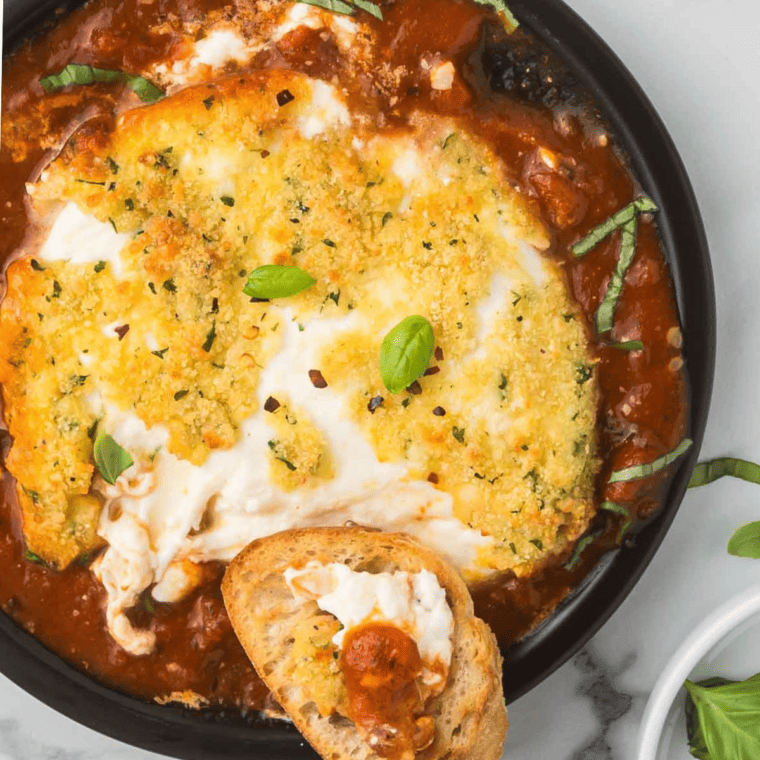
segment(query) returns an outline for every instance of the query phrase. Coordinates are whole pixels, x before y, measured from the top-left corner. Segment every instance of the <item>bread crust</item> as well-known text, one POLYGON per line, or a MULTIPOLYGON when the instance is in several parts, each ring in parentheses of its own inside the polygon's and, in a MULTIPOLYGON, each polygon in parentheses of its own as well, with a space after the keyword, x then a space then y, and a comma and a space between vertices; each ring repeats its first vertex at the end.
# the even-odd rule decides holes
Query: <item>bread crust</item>
POLYGON ((401 570, 412 573, 425 569, 433 572, 444 589, 454 618, 453 651, 447 684, 426 711, 435 718, 436 734, 434 742, 415 756, 419 760, 496 760, 501 756, 508 723, 501 682, 501 657, 493 634, 483 621, 474 617, 472 600, 460 574, 440 557, 403 534, 390 534, 359 527, 299 529, 286 531, 255 541, 245 548, 228 567, 222 585, 223 597, 234 629, 255 668, 305 738, 324 757, 333 760, 373 760, 380 757, 364 742, 351 722, 323 717, 304 695, 302 687, 286 677, 282 667, 287 660, 293 627, 310 614, 302 601, 296 600, 282 576, 287 567, 299 568, 314 560, 321 563, 342 562, 355 571, 386 572, 401 570))

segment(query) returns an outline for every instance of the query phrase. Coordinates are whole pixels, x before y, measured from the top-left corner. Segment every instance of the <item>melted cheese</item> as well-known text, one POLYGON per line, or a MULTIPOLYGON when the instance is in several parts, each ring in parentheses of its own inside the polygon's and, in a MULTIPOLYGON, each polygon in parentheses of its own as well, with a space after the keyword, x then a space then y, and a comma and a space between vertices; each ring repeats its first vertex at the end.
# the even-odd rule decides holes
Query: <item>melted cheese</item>
MULTIPOLYGON (((504 568, 525 574, 549 552, 561 550, 585 529, 592 504, 594 395, 576 379, 578 365, 588 361, 583 330, 575 320, 559 272, 538 253, 549 241, 539 221, 500 177, 494 156, 453 122, 425 124, 415 135, 378 135, 358 129, 339 90, 322 81, 272 73, 259 86, 230 82, 210 99, 205 87, 129 114, 103 156, 72 152, 71 165, 59 159, 32 190, 40 209, 58 204, 35 269, 24 258, 11 267, 0 338, 10 363, 2 366, 15 441, 8 465, 24 486, 27 538, 33 550, 65 564, 83 550, 84 538, 60 547, 60 520, 67 519, 68 495, 99 491, 105 501, 97 531, 109 546, 93 567, 107 591, 107 621, 115 640, 132 653, 151 651, 153 637, 132 627, 125 613, 147 588, 162 602, 180 598, 199 581, 198 562, 230 559, 253 539, 292 527, 342 524, 347 520, 413 534, 473 577, 504 568), (434 360, 439 373, 421 379, 422 395, 386 393, 379 376, 377 352, 387 330, 408 313, 428 315, 444 358, 434 360), (318 284, 295 298, 254 305, 241 293, 247 272, 264 263, 285 261, 314 273, 318 284), (97 421, 136 461, 112 486, 94 479, 88 431, 97 421), (318 368, 328 385, 316 389, 308 374, 318 368), (275 95, 285 88, 296 97, 280 108, 275 95), (270 396, 281 405, 273 412, 263 411, 270 396), (83 175, 101 184, 76 182, 83 175), (367 407, 379 395, 381 407, 367 407)), ((222 59, 208 41, 207 64, 222 59)))
POLYGON ((332 637, 333 643, 340 649, 349 630, 364 623, 377 622, 389 623, 406 632, 416 643, 423 662, 430 671, 437 660, 448 670, 451 661, 454 621, 445 593, 434 573, 424 569, 416 573, 408 573, 403 571, 374 573, 354 571, 344 564, 311 562, 301 569, 288 568, 283 572, 287 584, 297 598, 316 600, 319 608, 334 615, 344 627, 332 637))

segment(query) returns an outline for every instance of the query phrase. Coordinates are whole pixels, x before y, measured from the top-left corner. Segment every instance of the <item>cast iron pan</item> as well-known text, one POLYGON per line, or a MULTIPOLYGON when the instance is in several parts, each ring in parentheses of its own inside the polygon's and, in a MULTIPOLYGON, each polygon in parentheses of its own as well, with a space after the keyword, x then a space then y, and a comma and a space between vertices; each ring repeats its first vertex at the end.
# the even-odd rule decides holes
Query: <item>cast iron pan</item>
MULTIPOLYGON (((684 349, 691 392, 689 435, 695 443, 669 487, 663 507, 654 520, 636 536, 634 544, 609 553, 542 626, 505 654, 504 678, 506 702, 514 701, 558 668, 592 637, 629 593, 649 563, 674 518, 699 451, 705 427, 713 379, 716 337, 714 292, 706 238, 696 200, 676 148, 653 107, 624 65, 587 24, 561 0, 510 0, 516 16, 561 57, 596 101, 628 155, 634 175, 660 208, 657 221, 677 293, 684 336, 684 349)), ((314 757, 297 733, 279 723, 251 722, 236 716, 191 712, 177 706, 158 706, 125 696, 97 683, 60 660, 0 612, 0 671, 20 686, 60 712, 96 730, 133 745, 181 758, 273 758, 314 757)), ((4 47, 10 49, 62 4, 51 0, 5 0, 4 47)), ((79 4, 78 0, 67 0, 69 8, 79 4)))

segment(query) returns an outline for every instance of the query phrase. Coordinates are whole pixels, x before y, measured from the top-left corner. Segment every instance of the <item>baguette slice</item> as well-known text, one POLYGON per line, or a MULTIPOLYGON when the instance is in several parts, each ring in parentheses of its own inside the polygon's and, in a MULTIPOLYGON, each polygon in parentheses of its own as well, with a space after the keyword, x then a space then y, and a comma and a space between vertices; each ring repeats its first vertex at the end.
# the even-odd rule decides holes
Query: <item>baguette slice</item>
POLYGON ((293 633, 299 623, 315 613, 316 603, 295 599, 282 574, 287 567, 301 568, 312 560, 325 564, 336 562, 347 564, 352 570, 376 573, 403 570, 411 573, 426 569, 434 573, 445 592, 454 618, 453 651, 447 684, 426 710, 434 718, 436 731, 433 743, 416 755, 417 760, 436 760, 445 756, 449 760, 497 760, 501 755, 508 725, 501 682, 501 659, 494 637, 487 625, 473 615, 473 604, 465 584, 458 572, 442 559, 404 534, 388 534, 359 527, 294 529, 252 542, 228 567, 222 585, 225 603, 234 629, 255 668, 304 737, 325 758, 332 760, 373 760, 379 757, 363 740, 350 720, 322 716, 314 703, 306 696, 303 683, 295 682, 286 665, 291 659, 293 633))

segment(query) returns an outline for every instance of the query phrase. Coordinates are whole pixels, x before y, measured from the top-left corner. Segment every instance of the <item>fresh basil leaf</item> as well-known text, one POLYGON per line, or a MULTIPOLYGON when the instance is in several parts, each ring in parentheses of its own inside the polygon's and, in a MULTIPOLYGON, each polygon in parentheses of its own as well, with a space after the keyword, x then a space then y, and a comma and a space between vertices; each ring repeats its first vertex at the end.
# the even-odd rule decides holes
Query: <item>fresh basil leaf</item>
POLYGON ((728 544, 728 553, 734 556, 747 558, 760 559, 760 522, 752 522, 737 529, 728 544))
POLYGON ((701 740, 705 744, 697 749, 701 752, 707 751, 709 757, 715 760, 748 760, 760 757, 760 673, 744 681, 713 686, 704 686, 686 679, 684 685, 693 703, 701 730, 701 740))
POLYGON ((494 9, 500 17, 505 25, 506 31, 510 34, 518 28, 519 22, 503 0, 475 0, 477 3, 488 6, 494 9))
POLYGON ((379 6, 374 3, 367 0, 353 0, 356 7, 365 11, 369 13, 380 20, 383 20, 383 16, 379 6))
POLYGON ((399 393, 424 374, 433 355, 435 342, 432 327, 426 318, 418 315, 413 315, 405 318, 386 335, 381 345, 380 358, 380 370, 383 383, 391 393, 399 393))
POLYGON ((58 73, 42 78, 40 83, 47 93, 51 93, 70 85, 89 85, 95 83, 102 83, 117 82, 125 84, 137 94, 143 102, 151 103, 162 99, 165 93, 150 81, 141 76, 120 71, 95 68, 84 64, 70 63, 58 73))
MULTIPOLYGON (((702 729, 694 702, 688 692, 685 699, 684 710, 686 721, 687 738, 689 742, 689 748, 690 752, 693 756, 702 760, 715 760, 709 753, 705 740, 704 733, 702 729)), ((707 688, 737 682, 718 677, 714 677, 699 682, 698 685, 707 688)))
POLYGON ((310 274, 297 267, 274 265, 264 265, 252 271, 249 276, 247 283, 243 290, 246 295, 257 298, 267 299, 282 298, 295 295, 307 289, 317 282, 310 274))
POLYGON ((658 211, 657 207, 648 197, 641 197, 624 207, 591 231, 586 237, 571 247, 571 251, 576 257, 580 257, 588 253, 605 238, 614 231, 637 217, 638 213, 658 211))
POLYGON ((760 465, 749 461, 732 457, 722 457, 706 462, 702 462, 695 466, 688 487, 691 488, 706 485, 725 476, 732 476, 756 484, 760 484, 760 465))
POLYGON ((117 443, 111 435, 101 431, 96 438, 93 448, 93 454, 96 466, 101 476, 110 484, 114 484, 119 476, 135 462, 130 454, 117 443))
POLYGON ((693 443, 691 439, 686 438, 672 451, 658 458, 651 462, 632 466, 618 471, 613 471, 609 479, 609 483, 628 481, 647 477, 662 470, 677 459, 690 448, 693 443))
POLYGON ((311 5, 329 10, 344 15, 353 15, 355 10, 352 6, 342 0, 297 0, 297 2, 301 2, 305 4, 311 5))

